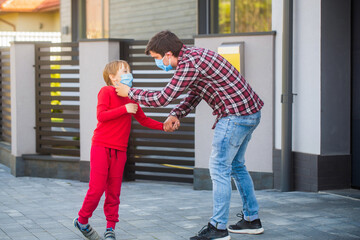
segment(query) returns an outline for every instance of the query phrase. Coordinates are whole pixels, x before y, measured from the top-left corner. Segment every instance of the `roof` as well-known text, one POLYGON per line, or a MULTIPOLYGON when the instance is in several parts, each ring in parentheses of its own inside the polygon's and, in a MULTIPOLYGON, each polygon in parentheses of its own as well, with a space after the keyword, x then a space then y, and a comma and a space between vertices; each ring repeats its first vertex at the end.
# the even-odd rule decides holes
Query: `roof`
POLYGON ((49 11, 58 10, 60 5, 60 0, 0 0, 0 12, 44 12, 49 11))

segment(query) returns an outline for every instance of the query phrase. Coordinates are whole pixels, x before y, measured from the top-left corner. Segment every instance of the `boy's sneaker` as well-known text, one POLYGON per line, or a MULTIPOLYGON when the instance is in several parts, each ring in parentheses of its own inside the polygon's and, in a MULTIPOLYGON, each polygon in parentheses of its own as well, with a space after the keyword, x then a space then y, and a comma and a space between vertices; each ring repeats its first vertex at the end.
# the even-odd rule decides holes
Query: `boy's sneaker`
POLYGON ((228 227, 228 231, 232 233, 251 234, 260 234, 264 232, 260 219, 258 219, 251 221, 246 221, 243 216, 243 213, 241 213, 236 216, 241 217, 241 220, 236 223, 235 225, 231 225, 228 227))
POLYGON ((101 240, 101 239, 97 232, 88 224, 87 224, 86 228, 82 229, 79 224, 78 219, 79 218, 75 218, 73 221, 74 226, 80 230, 81 232, 87 239, 92 240, 101 240))
POLYGON ((190 240, 228 240, 232 239, 230 237, 227 229, 223 230, 220 230, 213 226, 212 224, 208 223, 208 225, 203 227, 196 236, 190 238, 190 240))
POLYGON ((104 234, 104 236, 105 240, 116 240, 115 233, 113 229, 111 228, 107 228, 104 234))

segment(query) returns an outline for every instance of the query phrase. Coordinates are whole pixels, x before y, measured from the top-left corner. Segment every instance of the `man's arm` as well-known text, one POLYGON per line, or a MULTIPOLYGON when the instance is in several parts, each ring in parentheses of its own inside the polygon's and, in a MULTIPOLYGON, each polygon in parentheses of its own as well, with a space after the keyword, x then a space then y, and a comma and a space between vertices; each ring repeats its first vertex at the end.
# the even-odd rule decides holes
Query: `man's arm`
POLYGON ((184 63, 179 65, 174 75, 170 81, 162 91, 147 91, 140 89, 130 88, 123 84, 116 88, 117 94, 124 97, 128 96, 131 99, 145 106, 156 107, 165 106, 170 103, 185 91, 188 87, 197 77, 199 73, 190 63, 184 63))
POLYGON ((173 109, 171 111, 169 116, 164 123, 164 130, 168 132, 172 132, 176 130, 180 127, 180 123, 179 118, 185 117, 185 116, 197 106, 202 99, 202 98, 192 91, 189 91, 188 96, 178 105, 173 109))
POLYGON ((179 119, 180 118, 182 118, 189 114, 200 102, 202 99, 200 96, 193 91, 189 91, 188 94, 181 103, 171 110, 170 115, 175 116, 179 119))

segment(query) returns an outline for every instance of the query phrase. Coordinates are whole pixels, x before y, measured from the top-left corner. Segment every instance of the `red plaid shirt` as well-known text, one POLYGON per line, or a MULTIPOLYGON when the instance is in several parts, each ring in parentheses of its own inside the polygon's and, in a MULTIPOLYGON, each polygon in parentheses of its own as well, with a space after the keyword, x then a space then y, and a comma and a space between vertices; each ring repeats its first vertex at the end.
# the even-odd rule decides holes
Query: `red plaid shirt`
POLYGON ((217 120, 228 115, 235 115, 239 116, 250 115, 259 111, 264 104, 257 94, 253 91, 250 85, 232 65, 220 55, 210 50, 202 48, 187 48, 184 44, 178 56, 178 64, 174 75, 165 88, 160 91, 146 91, 139 89, 131 88, 128 95, 130 99, 134 100, 146 106, 151 106, 156 107, 165 106, 170 103, 185 91, 189 91, 183 101, 172 110, 170 114, 179 118, 185 117, 188 113, 196 107, 203 98, 213 110, 213 115, 217 115, 217 120))

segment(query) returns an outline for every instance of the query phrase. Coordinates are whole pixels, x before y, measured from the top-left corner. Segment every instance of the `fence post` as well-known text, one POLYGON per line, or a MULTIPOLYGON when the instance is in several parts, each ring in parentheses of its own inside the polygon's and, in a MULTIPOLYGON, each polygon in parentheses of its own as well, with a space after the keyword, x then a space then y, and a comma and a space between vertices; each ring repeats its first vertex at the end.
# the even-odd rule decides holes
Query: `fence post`
POLYGON ((97 95, 101 87, 105 86, 102 74, 105 66, 108 62, 119 59, 120 55, 120 45, 118 39, 97 39, 95 40, 84 40, 79 42, 80 92, 80 181, 89 181, 90 159, 91 137, 92 139, 93 132, 96 127, 97 121, 96 117, 97 95))
POLYGON ((36 154, 35 113, 35 74, 34 70, 35 58, 35 44, 32 42, 12 42, 10 49, 10 57, 11 101, 11 153, 12 157, 10 165, 11 173, 16 176, 24 176, 24 163, 22 157, 23 154, 36 154))

